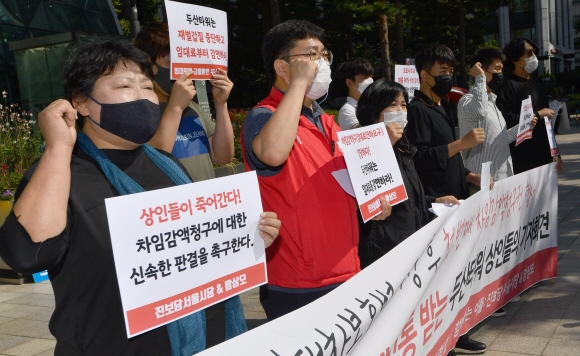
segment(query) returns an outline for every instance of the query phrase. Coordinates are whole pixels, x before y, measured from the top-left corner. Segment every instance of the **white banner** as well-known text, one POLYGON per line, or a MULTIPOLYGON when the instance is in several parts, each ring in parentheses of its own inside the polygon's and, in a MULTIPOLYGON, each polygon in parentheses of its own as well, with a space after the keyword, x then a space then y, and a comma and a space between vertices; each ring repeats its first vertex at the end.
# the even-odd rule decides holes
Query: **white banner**
POLYGON ((516 142, 516 146, 520 144, 523 141, 532 137, 532 122, 534 114, 532 105, 531 96, 528 97, 528 98, 522 101, 519 123, 517 137, 516 142))
POLYGON ((431 355, 444 356, 453 348, 457 338, 534 283, 557 276, 557 177, 553 163, 497 182, 492 190, 479 192, 411 236, 386 255, 327 295, 296 311, 203 352, 202 356, 225 355, 235 350, 236 355, 359 355, 363 356, 412 355, 431 355))
POLYGON ((170 44, 171 70, 171 79, 177 79, 185 72, 190 71, 194 72, 190 79, 212 79, 212 74, 217 73, 217 68, 227 70, 228 60, 228 37, 227 14, 223 11, 201 6, 165 0, 168 21, 170 44))
POLYGON ((344 155, 352 185, 364 222, 381 213, 380 197, 384 197, 393 206, 408 199, 399 167, 384 123, 378 123, 369 126, 338 132, 339 146, 344 155))
POLYGON ((243 174, 107 199, 105 201, 115 263, 128 337, 132 337, 190 314, 267 282, 263 239, 259 236, 258 227, 262 207, 257 178, 255 171, 243 174))
POLYGON ((419 90, 420 84, 419 76, 416 69, 415 65, 395 65, 395 81, 399 83, 404 86, 407 90, 409 96, 409 100, 413 99, 415 90, 419 90))

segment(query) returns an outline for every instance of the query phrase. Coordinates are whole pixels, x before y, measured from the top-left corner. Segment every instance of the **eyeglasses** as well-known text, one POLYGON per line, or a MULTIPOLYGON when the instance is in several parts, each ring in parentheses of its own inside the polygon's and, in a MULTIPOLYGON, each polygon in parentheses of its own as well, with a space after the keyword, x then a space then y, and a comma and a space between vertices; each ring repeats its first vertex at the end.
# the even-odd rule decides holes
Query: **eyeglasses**
POLYGON ((535 50, 533 49, 529 49, 525 51, 524 54, 528 56, 526 57, 531 57, 535 54, 535 50))
POLYGON ((333 55, 331 51, 326 49, 320 52, 320 51, 314 49, 310 49, 309 53, 290 55, 281 58, 288 58, 298 56, 302 56, 306 57, 307 56, 312 61, 317 61, 321 59, 322 58, 330 64, 332 64, 333 60, 333 55))

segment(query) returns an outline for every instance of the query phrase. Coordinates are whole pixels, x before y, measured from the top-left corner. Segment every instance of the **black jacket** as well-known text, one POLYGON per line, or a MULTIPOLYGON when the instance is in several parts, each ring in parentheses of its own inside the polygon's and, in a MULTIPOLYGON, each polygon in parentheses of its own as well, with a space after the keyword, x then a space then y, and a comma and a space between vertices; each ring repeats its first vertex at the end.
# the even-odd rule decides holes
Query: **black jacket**
POLYGON ((543 117, 540 117, 538 110, 549 107, 549 101, 546 93, 539 83, 531 79, 526 79, 510 74, 504 81, 503 85, 496 93, 498 97, 496 103, 503 115, 508 129, 519 124, 522 100, 526 99, 531 96, 534 113, 539 120, 532 132, 532 138, 525 140, 515 147, 515 142, 510 144, 510 151, 514 167, 514 173, 516 174, 539 167, 545 164, 552 162, 552 158, 543 117))
POLYGON ((426 195, 436 197, 452 195, 459 199, 465 199, 469 197, 469 190, 466 176, 471 172, 464 167, 462 158, 460 153, 448 158, 448 145, 457 139, 451 113, 447 113, 444 107, 435 104, 423 93, 415 90, 415 96, 408 108, 408 123, 406 129, 406 134, 411 144, 417 147, 417 152, 414 158, 415 166, 426 195))
POLYGON ((384 220, 363 222, 359 211, 359 228, 360 232, 359 253, 361 268, 366 267, 384 255, 428 222, 427 209, 424 191, 414 166, 413 159, 416 149, 399 140, 393 148, 408 196, 408 200, 393 206, 391 215, 384 220))

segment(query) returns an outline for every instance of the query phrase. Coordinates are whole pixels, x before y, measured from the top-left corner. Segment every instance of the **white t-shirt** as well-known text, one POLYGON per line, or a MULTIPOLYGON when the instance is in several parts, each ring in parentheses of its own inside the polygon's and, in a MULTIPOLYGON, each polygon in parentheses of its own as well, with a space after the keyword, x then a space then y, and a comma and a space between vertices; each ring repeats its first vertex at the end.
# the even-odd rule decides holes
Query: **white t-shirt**
POLYGON ((359 123, 358 118, 357 120, 356 113, 357 101, 353 98, 348 96, 346 102, 341 108, 338 114, 338 123, 340 127, 343 131, 351 129, 354 125, 359 123))

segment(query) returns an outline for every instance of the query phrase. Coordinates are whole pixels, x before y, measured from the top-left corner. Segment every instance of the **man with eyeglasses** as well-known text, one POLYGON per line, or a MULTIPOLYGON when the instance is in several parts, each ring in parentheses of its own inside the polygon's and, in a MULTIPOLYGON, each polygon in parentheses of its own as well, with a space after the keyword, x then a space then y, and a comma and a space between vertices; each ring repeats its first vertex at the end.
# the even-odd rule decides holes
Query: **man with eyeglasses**
MULTIPOLYGON (((262 55, 272 88, 269 95, 247 114, 241 138, 246 170, 255 170, 258 176, 263 206, 275 208, 282 225, 278 241, 266 250, 268 269, 268 284, 260 288, 260 301, 270 321, 299 308, 323 296, 360 271, 360 262, 357 254, 358 238, 357 208, 355 200, 343 190, 331 173, 346 167, 343 155, 336 145, 338 127, 331 116, 326 114, 315 101, 327 94, 330 81, 332 53, 323 46, 324 31, 310 22, 299 20, 291 20, 277 25, 268 32, 263 40, 262 55)), ((391 206, 382 198, 382 211, 378 218, 383 219, 390 215, 391 206)))
MULTIPOLYGON (((544 117, 553 118, 554 110, 549 109, 549 102, 547 94, 543 87, 537 82, 530 78, 530 74, 537 70, 538 62, 536 55, 538 51, 538 46, 530 40, 525 38, 515 38, 506 44, 503 51, 506 58, 503 64, 506 77, 502 86, 494 91, 497 95, 497 105, 506 121, 508 129, 519 124, 519 120, 522 100, 527 99, 530 95, 535 115, 541 123, 544 117)), ((533 127, 532 137, 515 146, 514 141, 510 145, 510 150, 513 163, 513 169, 515 174, 539 167, 555 160, 557 162, 556 169, 559 174, 563 168, 563 162, 559 156, 552 158, 545 124, 540 124, 533 127)))

